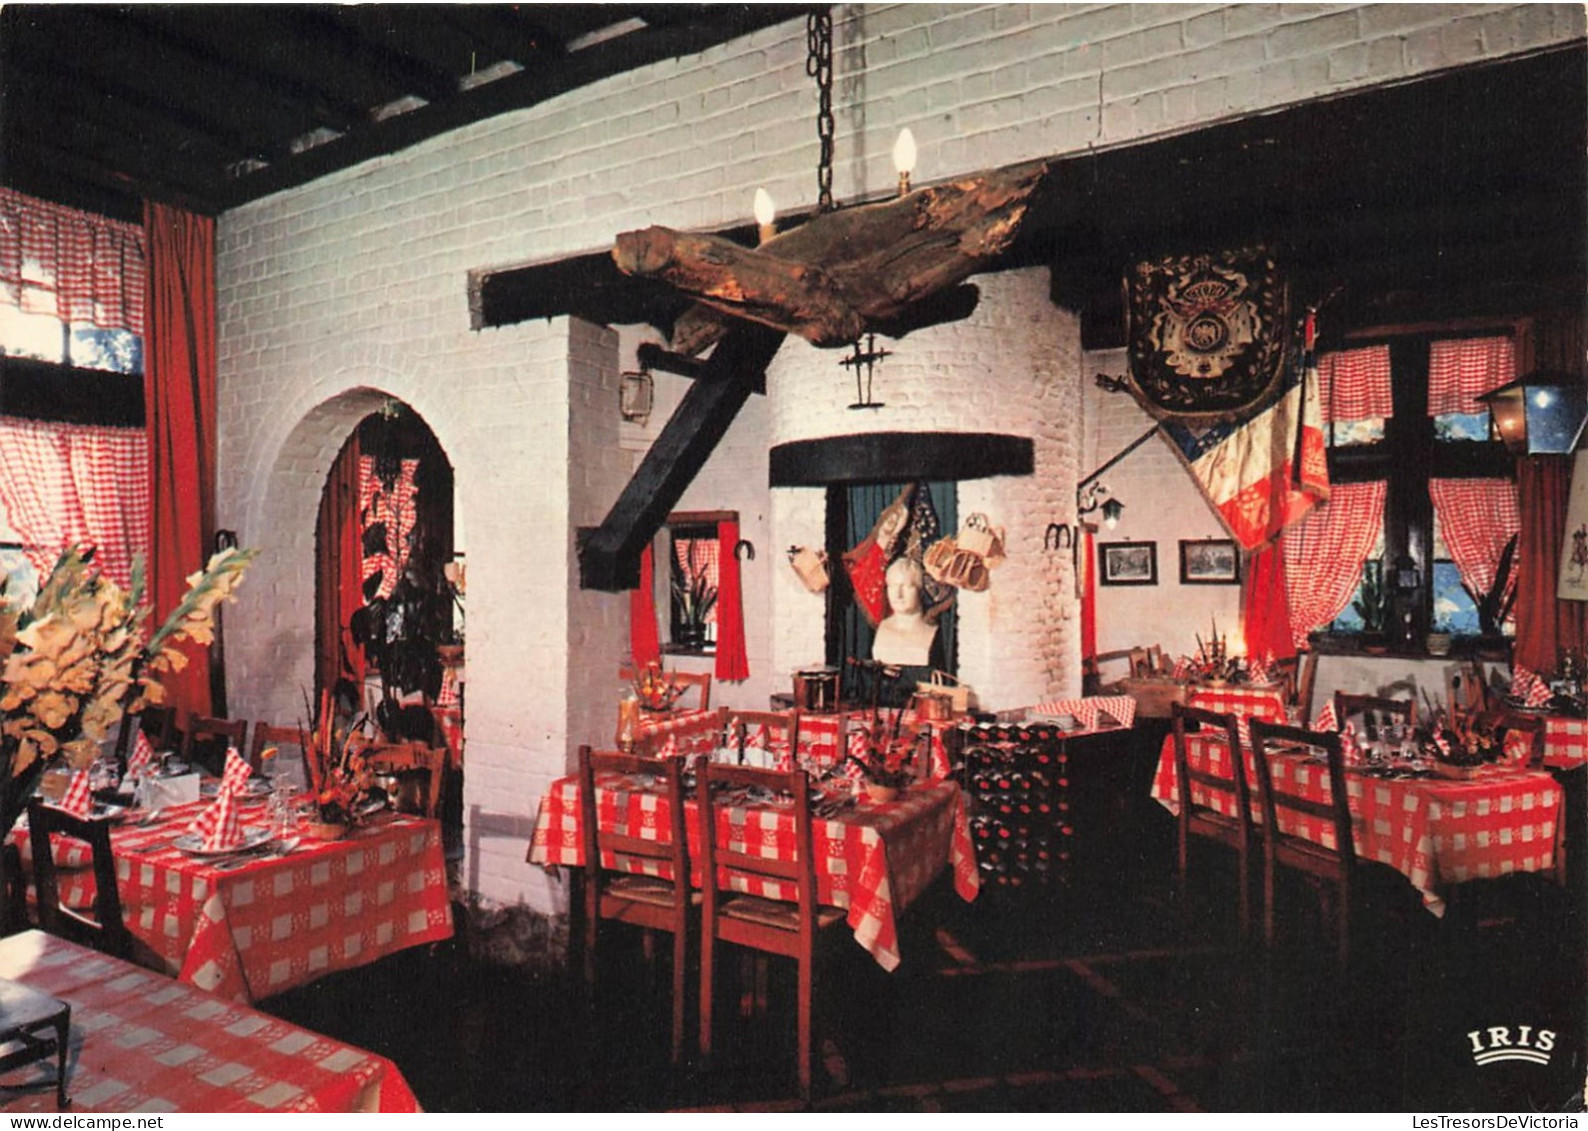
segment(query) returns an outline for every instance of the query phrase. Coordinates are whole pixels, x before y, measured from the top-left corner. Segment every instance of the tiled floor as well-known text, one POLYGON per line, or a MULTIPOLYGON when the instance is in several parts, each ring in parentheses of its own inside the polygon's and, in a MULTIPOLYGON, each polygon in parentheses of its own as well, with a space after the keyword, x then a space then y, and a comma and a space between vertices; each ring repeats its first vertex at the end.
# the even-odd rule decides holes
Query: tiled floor
MULTIPOLYGON (((838 939, 818 982, 827 1036, 813 1107, 825 1110, 1279 1110, 1557 1110, 1581 1103, 1585 1069, 1584 915, 1572 912, 1563 890, 1529 877, 1473 887, 1442 921, 1424 912, 1403 880, 1369 892, 1351 975, 1339 977, 1311 890, 1282 891, 1285 940, 1274 952, 1237 946, 1233 930, 1233 880, 1210 848, 1205 875, 1182 906, 1169 882, 1171 824, 1161 811, 1135 806, 1116 837, 1101 837, 1074 887, 963 904, 945 884, 910 909, 900 970, 887 975, 846 939, 838 939), (1467 1032, 1499 1025, 1556 1031, 1551 1064, 1473 1065, 1467 1032)), ((774 962, 770 1016, 744 1021, 729 1008, 713 1073, 670 1072, 666 1063, 669 984, 663 960, 650 970, 619 928, 603 968, 601 1002, 593 1018, 584 1007, 579 982, 474 965, 455 947, 404 955, 266 1003, 295 1021, 392 1057, 429 1111, 798 1107, 792 1069, 792 982, 774 962)))

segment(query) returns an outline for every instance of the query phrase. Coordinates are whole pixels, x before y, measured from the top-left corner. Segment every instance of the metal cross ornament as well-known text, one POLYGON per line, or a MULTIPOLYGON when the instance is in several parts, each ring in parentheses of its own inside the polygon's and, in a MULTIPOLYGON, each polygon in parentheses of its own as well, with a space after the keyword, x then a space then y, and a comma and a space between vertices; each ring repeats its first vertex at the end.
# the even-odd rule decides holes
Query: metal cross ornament
POLYGON ((854 369, 857 389, 857 401, 847 407, 853 410, 882 408, 885 404, 871 400, 874 365, 892 353, 888 350, 875 348, 875 333, 867 333, 864 351, 858 338, 854 343, 852 353, 839 361, 842 366, 854 369))

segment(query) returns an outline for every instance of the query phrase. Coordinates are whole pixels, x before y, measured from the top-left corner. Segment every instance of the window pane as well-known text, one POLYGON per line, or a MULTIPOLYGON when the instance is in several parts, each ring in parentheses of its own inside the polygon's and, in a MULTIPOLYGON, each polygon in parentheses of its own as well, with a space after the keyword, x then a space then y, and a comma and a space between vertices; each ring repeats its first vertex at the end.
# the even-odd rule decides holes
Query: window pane
POLYGON ((75 323, 72 327, 69 362, 74 366, 130 375, 142 375, 142 339, 129 331, 121 329, 102 329, 87 323, 75 323))
POLYGON ((1490 418, 1488 412, 1482 413, 1454 413, 1440 414, 1434 418, 1435 436, 1438 441, 1469 441, 1484 442, 1491 439, 1490 418))
POLYGON ((1384 439, 1385 418, 1373 417, 1355 420, 1336 421, 1331 425, 1333 446, 1341 447, 1376 443, 1384 439))
MULTIPOLYGON (((1329 626, 1329 631, 1334 633, 1353 634, 1364 632, 1365 627, 1363 619, 1355 608, 1362 595, 1362 580, 1358 584, 1344 609, 1329 626)), ((1382 570, 1382 561, 1384 553, 1384 539, 1382 529, 1377 536, 1373 547, 1364 563, 1362 579, 1379 576, 1382 570)))
POLYGON ((1479 631, 1479 622, 1475 604, 1462 585, 1456 565, 1450 560, 1436 560, 1434 564, 1433 581, 1433 628, 1435 632, 1476 635, 1479 631))
POLYGON ((0 354, 59 363, 65 361, 63 324, 52 315, 27 313, 14 306, 0 304, 0 354))

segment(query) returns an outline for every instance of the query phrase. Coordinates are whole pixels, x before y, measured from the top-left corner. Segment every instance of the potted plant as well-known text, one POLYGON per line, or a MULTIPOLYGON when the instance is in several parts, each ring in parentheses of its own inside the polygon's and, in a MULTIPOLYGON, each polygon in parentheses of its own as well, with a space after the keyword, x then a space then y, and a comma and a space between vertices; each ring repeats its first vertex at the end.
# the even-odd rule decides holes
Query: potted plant
POLYGON ((1495 640, 1502 635, 1504 623, 1509 619, 1516 598, 1517 590, 1513 577, 1518 535, 1514 533, 1504 546, 1497 564, 1494 578, 1487 590, 1480 594, 1463 582, 1463 588, 1474 602, 1479 622, 1480 636, 1495 640))
POLYGON ((1365 562, 1362 580, 1357 597, 1351 606, 1363 622, 1362 635, 1364 646, 1370 652, 1387 650, 1385 635, 1391 614, 1391 604, 1380 563, 1365 562))
POLYGON ((852 744, 844 759, 860 771, 867 794, 872 801, 880 803, 895 800, 899 793, 914 781, 913 763, 919 737, 900 738, 901 709, 895 711, 891 726, 881 717, 874 717, 869 725, 852 737, 852 744))
POLYGON ((672 580, 673 619, 679 639, 674 642, 686 648, 701 649, 706 645, 708 616, 717 601, 718 588, 710 583, 706 566, 696 560, 696 543, 691 541, 685 561, 672 580))
POLYGON ((452 595, 446 581, 428 582, 421 555, 414 553, 388 595, 369 594, 365 605, 353 613, 348 624, 354 640, 363 647, 366 658, 380 674, 381 698, 374 711, 375 724, 390 741, 431 740, 434 725, 433 717, 423 704, 403 703, 404 698, 417 692, 432 702, 439 696, 443 675, 443 662, 439 647, 450 642, 452 595))

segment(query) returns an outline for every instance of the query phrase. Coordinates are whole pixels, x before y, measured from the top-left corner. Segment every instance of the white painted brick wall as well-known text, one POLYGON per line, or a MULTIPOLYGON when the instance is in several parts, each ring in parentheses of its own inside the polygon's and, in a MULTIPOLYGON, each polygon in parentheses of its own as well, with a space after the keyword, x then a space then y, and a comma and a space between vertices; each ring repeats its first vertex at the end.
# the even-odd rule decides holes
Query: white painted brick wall
MULTIPOLYGON (((765 185, 787 211, 814 203, 814 95, 804 71, 804 25, 797 20, 685 58, 653 65, 448 135, 230 212, 218 223, 220 522, 265 551, 227 619, 228 673, 235 714, 295 719, 312 671, 312 525, 323 476, 346 433, 387 394, 401 398, 426 418, 453 462, 470 566, 468 765, 469 885, 491 899, 551 909, 557 893, 521 856, 539 790, 566 765, 572 728, 597 725, 613 692, 600 670, 621 649, 622 599, 576 594, 571 565, 572 527, 598 520, 632 453, 605 424, 612 343, 566 320, 470 331, 465 286, 469 271, 610 246, 615 233, 653 223, 689 228, 747 220, 754 188, 765 185)), ((895 179, 888 154, 898 128, 911 125, 919 142, 918 183, 1038 156, 1117 144, 1469 62, 1538 49, 1584 35, 1583 9, 1570 5, 1321 6, 1309 5, 903 5, 844 6, 835 10, 836 193, 841 203, 884 193, 895 179)), ((753 680, 734 692, 754 700, 814 656, 808 629, 771 615, 792 578, 773 551, 810 538, 810 492, 751 497, 772 406, 753 404, 686 503, 754 512, 758 558, 746 576, 753 680)), ((989 599, 989 636, 1006 621, 989 599)))
MULTIPOLYGON (((840 352, 794 343, 783 348, 768 373, 773 445, 799 440, 880 432, 993 432, 1030 437, 1034 444, 1035 475, 967 480, 958 487, 958 515, 981 511, 1007 532, 1007 556, 985 593, 961 593, 959 600, 959 669, 989 710, 1035 703, 1050 695, 1078 688, 1078 623, 1069 555, 1042 552, 1043 533, 1048 522, 1074 522, 1073 490, 1080 438, 1077 380, 1080 358, 1077 320, 1052 306, 1045 268, 977 277, 983 295, 976 311, 966 320, 920 330, 897 342, 878 340, 891 354, 876 367, 873 395, 885 407, 861 412, 846 408, 856 398, 853 371, 839 366, 840 352)), ((824 601, 806 591, 786 565, 772 607, 778 626, 775 665, 787 671, 821 660, 824 601)), ((824 493, 818 488, 778 488, 778 545, 823 545, 824 493)))

